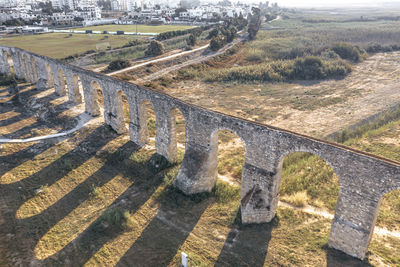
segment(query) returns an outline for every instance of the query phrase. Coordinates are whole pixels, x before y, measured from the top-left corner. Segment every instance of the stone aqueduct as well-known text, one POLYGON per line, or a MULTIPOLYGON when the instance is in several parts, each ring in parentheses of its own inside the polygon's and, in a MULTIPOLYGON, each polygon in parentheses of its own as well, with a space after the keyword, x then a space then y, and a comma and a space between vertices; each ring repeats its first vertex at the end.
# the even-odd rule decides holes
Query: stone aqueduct
POLYGON ((78 103, 82 101, 78 86, 78 78, 82 84, 86 112, 94 116, 100 115, 98 96, 99 88, 103 94, 105 123, 109 125, 118 133, 126 132, 122 107, 122 94, 126 95, 129 104, 130 118, 129 131, 131 141, 143 146, 147 139, 146 115, 144 102, 148 101, 153 105, 156 115, 156 152, 173 162, 177 153, 177 146, 175 132, 175 109, 180 109, 186 121, 186 135, 185 152, 182 164, 174 184, 186 194, 191 194, 210 191, 216 183, 217 175, 218 131, 225 129, 233 132, 240 137, 245 147, 245 162, 242 173, 241 194, 241 213, 243 223, 257 223, 270 222, 275 215, 278 202, 283 157, 292 152, 310 152, 320 157, 330 164, 339 179, 340 187, 337 205, 329 236, 329 246, 361 259, 365 257, 375 224, 381 199, 386 193, 400 188, 400 163, 384 159, 346 147, 270 126, 260 124, 220 113, 189 104, 167 95, 129 83, 83 69, 13 47, 0 47, 0 72, 10 74, 12 69, 17 77, 25 78, 39 89, 54 88, 57 94, 62 95, 68 94, 69 100, 78 103))

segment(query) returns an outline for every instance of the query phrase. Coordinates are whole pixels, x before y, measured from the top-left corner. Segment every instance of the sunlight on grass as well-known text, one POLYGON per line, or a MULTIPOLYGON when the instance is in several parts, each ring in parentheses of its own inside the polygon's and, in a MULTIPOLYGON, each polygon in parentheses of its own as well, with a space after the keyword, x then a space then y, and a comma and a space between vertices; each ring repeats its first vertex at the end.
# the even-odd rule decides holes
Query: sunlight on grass
POLYGON ((128 230, 119 235, 114 239, 109 241, 101 248, 86 262, 84 266, 115 266, 123 256, 132 246, 141 235, 148 225, 154 218, 157 214, 158 206, 154 200, 154 196, 159 193, 159 191, 164 188, 160 186, 153 194, 135 213, 131 215, 128 221, 128 225, 130 230, 128 230))
MULTIPOLYGON (((78 145, 67 145, 67 141, 63 141, 48 149, 42 153, 37 155, 31 160, 27 161, 11 170, 2 176, 0 178, 0 184, 9 184, 17 182, 25 179, 37 172, 48 166, 65 155, 73 150, 78 145), (62 143, 65 143, 66 145, 61 146, 62 143)), ((90 130, 86 131, 79 137, 83 139, 90 135, 94 129, 90 130)))
MULTIPOLYGON (((19 208, 16 213, 16 219, 22 219, 27 218, 38 214, 42 212, 71 192, 75 187, 84 182, 87 178, 91 176, 104 166, 104 162, 93 156, 77 168, 73 170, 50 186, 48 187, 48 191, 45 193, 41 193, 30 199, 19 208)), ((115 146, 120 143, 123 136, 108 143, 99 150, 107 150, 113 153, 119 147, 115 146)))
POLYGON ((94 199, 88 199, 81 204, 60 221, 43 236, 39 241, 34 250, 35 255, 37 259, 42 260, 58 252, 71 242, 102 214, 103 211, 108 207, 134 183, 127 178, 118 175, 102 186, 99 190, 101 190, 101 199, 96 198, 94 199))
MULTIPOLYGON (((0 156, 9 156, 13 154, 23 150, 27 148, 33 144, 31 143, 5 143, 1 145, 2 147, 2 149, 0 151, 0 156)), ((1 182, 1 177, 0 180, 1 182)))
POLYGON ((27 127, 33 124, 38 121, 33 117, 28 117, 30 118, 23 119, 11 124, 6 126, 0 127, 0 136, 10 134, 22 129, 22 128, 27 127))
POLYGON ((16 116, 20 115, 20 113, 13 111, 7 111, 9 112, 1 113, 0 114, 1 114, 0 121, 6 120, 16 117, 16 116))

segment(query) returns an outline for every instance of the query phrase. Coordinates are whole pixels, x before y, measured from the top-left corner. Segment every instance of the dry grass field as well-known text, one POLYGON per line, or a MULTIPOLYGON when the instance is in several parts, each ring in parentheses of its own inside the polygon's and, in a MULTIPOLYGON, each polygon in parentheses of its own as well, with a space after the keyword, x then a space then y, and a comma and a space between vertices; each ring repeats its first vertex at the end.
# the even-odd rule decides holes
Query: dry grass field
MULTIPOLYGON (((244 155, 240 143, 236 143, 229 132, 221 132, 219 139, 219 172, 221 177, 212 193, 187 197, 172 187, 172 183, 180 166, 184 144, 184 120, 177 119, 180 154, 179 161, 162 170, 155 170, 148 162, 154 153, 155 121, 150 105, 148 112, 149 144, 141 149, 130 142, 128 135, 117 135, 98 119, 66 138, 54 139, 36 143, 3 144, 0 153, 0 246, 1 264, 5 266, 25 265, 52 266, 58 265, 77 266, 129 266, 136 265, 151 266, 158 265, 179 266, 181 250, 189 254, 191 266, 230 266, 234 265, 255 266, 338 265, 359 266, 399 264, 400 247, 394 231, 399 229, 398 212, 393 205, 398 197, 387 198, 383 201, 378 226, 388 228, 393 231, 385 234, 378 231, 373 237, 367 259, 362 262, 328 248, 327 243, 331 219, 291 206, 280 206, 276 218, 269 224, 243 226, 240 221, 240 157, 244 155)), ((25 106, 20 106, 13 95, 5 88, 1 88, 0 129, 4 138, 19 138, 42 135, 55 130, 62 131, 61 125, 70 128, 76 124, 76 114, 82 107, 75 107, 65 102, 65 97, 57 97, 52 89, 42 93, 26 85, 21 85, 23 89, 18 97, 25 106), (37 116, 39 102, 31 100, 38 97, 44 109, 54 111, 53 115, 44 120, 37 116)), ((299 207, 306 205, 302 199, 294 201, 285 193, 291 185, 292 177, 306 180, 308 184, 319 184, 322 189, 331 186, 331 182, 319 179, 325 172, 324 162, 312 166, 312 172, 307 171, 307 161, 303 169, 296 169, 300 176, 286 175, 294 169, 286 162, 281 187, 282 199, 299 207)), ((387 125, 369 136, 369 143, 373 144, 379 140, 390 141, 400 122, 387 125)), ((329 206, 330 198, 336 199, 335 190, 327 200, 308 196, 309 187, 305 189, 312 206, 318 205, 326 213, 331 213, 329 206)))

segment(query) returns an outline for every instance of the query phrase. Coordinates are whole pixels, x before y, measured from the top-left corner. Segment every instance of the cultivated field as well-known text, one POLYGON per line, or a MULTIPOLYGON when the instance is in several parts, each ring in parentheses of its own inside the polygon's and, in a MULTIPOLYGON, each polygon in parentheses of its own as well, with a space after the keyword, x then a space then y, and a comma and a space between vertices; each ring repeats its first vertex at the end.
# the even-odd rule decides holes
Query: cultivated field
POLYGON ((112 24, 114 25, 104 25, 85 27, 81 28, 77 28, 74 30, 83 30, 104 31, 110 31, 115 32, 117 31, 136 32, 136 30, 141 33, 161 33, 169 31, 184 30, 188 29, 193 28, 193 26, 179 25, 140 25, 140 24, 136 27, 136 25, 118 25, 112 24))
POLYGON ((110 46, 111 48, 120 47, 138 38, 142 38, 144 37, 126 36, 121 36, 109 35, 106 39, 104 35, 88 34, 72 34, 56 33, 49 33, 51 34, 29 35, 0 39, 0 45, 13 46, 28 50, 38 54, 47 56, 58 59, 85 52, 89 50, 100 51, 104 51, 110 46))

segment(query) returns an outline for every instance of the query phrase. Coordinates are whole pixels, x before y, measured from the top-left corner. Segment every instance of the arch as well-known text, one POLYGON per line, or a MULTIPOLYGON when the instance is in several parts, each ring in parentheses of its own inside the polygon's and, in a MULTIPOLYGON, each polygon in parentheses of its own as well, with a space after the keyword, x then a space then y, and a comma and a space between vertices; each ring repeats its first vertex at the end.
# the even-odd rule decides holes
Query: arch
POLYGON ((72 100, 76 103, 82 103, 86 102, 84 100, 83 86, 81 81, 78 75, 74 73, 73 78, 73 83, 72 96, 72 100))
POLYGON ((2 50, 4 51, 3 55, 4 53, 4 59, 9 68, 9 72, 11 73, 12 76, 15 72, 14 67, 14 62, 9 52, 2 50))
POLYGON ((382 252, 391 256, 392 258, 398 260, 392 263, 396 264, 400 260, 399 255, 395 248, 396 244, 400 244, 400 238, 397 233, 399 232, 400 228, 400 188, 391 188, 387 190, 380 200, 377 212, 376 221, 374 224, 374 231, 377 226, 381 228, 384 228, 390 231, 395 231, 395 235, 389 232, 383 240, 381 238, 377 238, 377 235, 371 235, 368 245, 373 252, 377 251, 382 252))
POLYGON ((129 102, 126 95, 121 91, 123 90, 118 90, 117 94, 116 95, 115 103, 117 115, 117 122, 116 129, 119 134, 125 133, 130 127, 129 127, 131 119, 130 112, 130 107, 129 102))
POLYGON ((93 116, 97 116, 100 115, 100 105, 102 105, 104 104, 103 100, 103 96, 102 89, 100 85, 97 81, 92 81, 91 84, 91 88, 90 93, 91 91, 91 96, 92 101, 89 113, 90 114, 93 116))
POLYGON ((58 88, 58 93, 61 95, 65 95, 67 91, 67 87, 66 78, 62 69, 59 69, 58 72, 58 83, 59 81, 58 88))
POLYGON ((174 107, 170 110, 169 133, 170 142, 171 146, 169 148, 169 154, 172 160, 181 159, 184 153, 186 144, 186 119, 180 109, 176 107, 174 107))
POLYGON ((245 162, 246 148, 245 143, 241 137, 235 132, 231 130, 227 129, 220 129, 212 133, 211 138, 211 149, 215 150, 216 158, 216 164, 218 177, 222 180, 231 184, 240 185, 242 181, 242 173, 245 162))
POLYGON ((332 213, 335 210, 338 198, 340 186, 339 179, 330 163, 317 155, 309 152, 291 152, 281 157, 277 171, 277 182, 279 195, 284 200, 290 204, 297 205, 305 205, 310 204, 320 208, 321 207, 328 208, 332 213))
POLYGON ((38 76, 37 71, 35 58, 31 55, 30 58, 31 68, 33 83, 36 83, 38 80, 38 76))
POLYGON ((150 101, 146 100, 144 100, 140 103, 139 108, 139 125, 140 123, 139 132, 140 144, 144 144, 148 143, 150 138, 155 138, 157 134, 156 117, 155 110, 153 105, 150 101))
POLYGON ((20 51, 19 53, 18 51, 18 58, 19 66, 19 70, 21 78, 25 77, 25 71, 23 58, 20 51))
POLYGON ((46 62, 46 66, 47 80, 47 87, 52 88, 54 87, 54 77, 53 72, 49 64, 47 63, 46 62))

